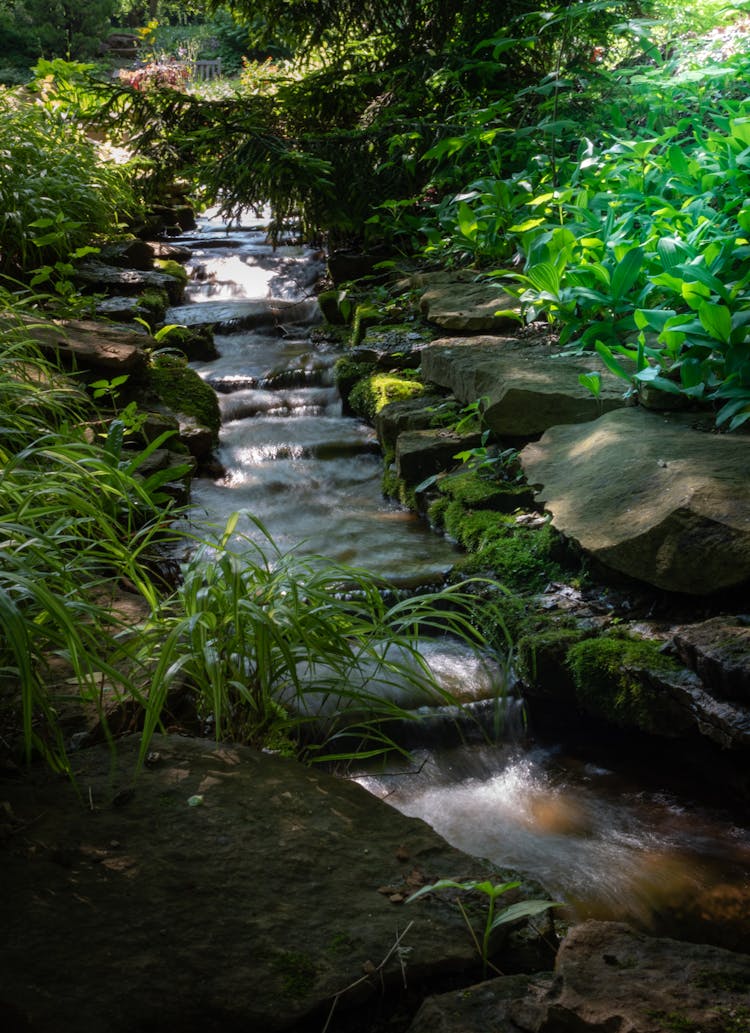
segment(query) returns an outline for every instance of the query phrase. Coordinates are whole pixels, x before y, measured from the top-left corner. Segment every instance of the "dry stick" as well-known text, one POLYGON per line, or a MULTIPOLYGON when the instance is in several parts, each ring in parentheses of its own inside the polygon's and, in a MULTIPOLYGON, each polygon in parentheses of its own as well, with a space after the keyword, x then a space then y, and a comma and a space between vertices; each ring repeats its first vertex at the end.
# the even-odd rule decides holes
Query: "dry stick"
MULTIPOLYGON (((407 934, 414 923, 412 919, 408 924, 402 933, 397 934, 396 940, 387 954, 378 966, 335 994, 327 1019, 321 1033, 327 1033, 331 1021, 336 1007, 340 998, 348 992, 361 984, 370 980, 372 976, 377 973, 381 973, 388 962, 395 952, 399 949, 401 942, 407 934)), ((404 965, 402 961, 401 966, 404 985, 406 985, 404 965)))

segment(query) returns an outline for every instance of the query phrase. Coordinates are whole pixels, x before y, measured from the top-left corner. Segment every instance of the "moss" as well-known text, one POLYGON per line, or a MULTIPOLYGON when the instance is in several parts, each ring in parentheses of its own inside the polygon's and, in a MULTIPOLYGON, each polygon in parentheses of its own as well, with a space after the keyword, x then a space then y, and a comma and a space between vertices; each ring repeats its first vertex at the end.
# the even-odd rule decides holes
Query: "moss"
POLYGON ((567 654, 566 665, 572 676, 578 700, 590 712, 622 727, 636 728, 648 732, 659 732, 670 719, 670 708, 664 696, 645 679, 639 676, 639 672, 652 671, 667 673, 679 669, 678 665, 660 651, 660 645, 657 641, 626 637, 604 636, 586 640, 571 647, 567 654))
POLYGON ((216 348, 212 328, 205 326, 192 327, 175 325, 162 340, 162 346, 179 349, 189 361, 209 361, 218 357, 218 352, 216 348))
POLYGON ((271 963, 273 967, 282 977, 284 992, 293 997, 303 997, 309 994, 314 986, 317 973, 317 967, 313 959, 308 955, 296 952, 285 951, 280 953, 273 958, 271 963))
POLYGON ((533 503, 534 492, 527 486, 483 476, 477 471, 467 471, 442 478, 438 485, 440 493, 470 509, 480 509, 506 513, 511 513, 520 508, 527 507, 533 503))
POLYGON ((368 327, 376 325, 383 322, 383 315, 379 309, 372 305, 368 304, 359 304, 355 311, 352 329, 352 335, 351 339, 354 346, 360 344, 368 327))
POLYGON ((192 417, 200 424, 210 429, 217 439, 221 420, 216 394, 185 361, 172 355, 160 355, 153 360, 149 370, 150 387, 160 400, 173 412, 192 417))
POLYGON ((169 299, 166 291, 156 288, 151 288, 141 293, 138 297, 138 302, 141 307, 147 311, 149 318, 152 323, 158 323, 162 321, 169 305, 169 299))
POLYGON ((317 299, 324 319, 330 324, 336 326, 343 326, 350 322, 352 311, 352 303, 347 297, 347 292, 343 290, 330 290, 319 293, 317 299))
POLYGON ((386 404, 416 397, 425 393, 424 386, 418 381, 403 374, 385 373, 377 373, 360 380, 350 392, 348 402, 354 414, 371 421, 386 404))
POLYGON ((516 643, 516 667, 519 675, 527 684, 542 687, 559 687, 560 676, 565 670, 563 665, 567 654, 571 647, 585 639, 590 634, 583 629, 573 626, 565 627, 556 620, 554 624, 547 622, 545 627, 527 631, 519 636, 516 643))
POLYGON ((184 285, 186 285, 188 281, 187 271, 182 264, 172 259, 155 259, 154 266, 164 273, 171 276, 184 285))
POLYGON ((349 405, 349 397, 353 389, 358 382, 370 376, 373 371, 373 364, 354 360, 346 356, 337 360, 334 366, 334 379, 345 406, 349 405))

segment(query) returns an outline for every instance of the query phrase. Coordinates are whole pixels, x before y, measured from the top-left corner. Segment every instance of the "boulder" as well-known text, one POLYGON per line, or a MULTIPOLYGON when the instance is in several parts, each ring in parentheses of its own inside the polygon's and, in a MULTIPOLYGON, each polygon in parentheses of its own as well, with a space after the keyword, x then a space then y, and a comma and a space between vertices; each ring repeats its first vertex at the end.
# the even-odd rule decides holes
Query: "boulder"
POLYGON ((481 336, 474 338, 437 339, 423 348, 421 367, 423 379, 450 390, 461 403, 468 404, 485 397, 484 423, 495 435, 509 437, 533 437, 553 426, 595 420, 603 413, 625 405, 623 386, 607 373, 598 356, 565 356, 554 353, 546 344, 527 344, 512 337, 481 336), (601 389, 598 399, 580 383, 579 376, 595 371, 601 375, 601 389))
POLYGON ((518 326, 518 320, 515 315, 507 315, 509 311, 517 314, 521 310, 518 301, 495 284, 479 280, 476 273, 466 270, 418 274, 413 278, 412 285, 423 290, 420 300, 420 309, 427 320, 445 330, 471 333, 494 332, 518 326))
POLYGON ((374 424, 377 436, 382 445, 389 449, 395 446, 397 438, 404 432, 414 430, 427 430, 434 425, 436 410, 445 404, 445 399, 437 395, 422 395, 416 398, 408 399, 391 402, 382 407, 376 414, 374 424))
POLYGON ((127 323, 132 322, 137 318, 148 321, 150 314, 149 310, 141 305, 137 297, 133 296, 111 296, 96 303, 96 315, 108 320, 127 323))
POLYGON ((153 263, 155 255, 153 246, 135 237, 128 240, 114 242, 103 245, 99 252, 100 260, 107 265, 146 271, 153 269, 153 263))
MULTIPOLYGON (((321 1029, 335 1001, 337 1020, 351 1007, 364 1005, 371 1018, 383 999, 403 993, 403 962, 410 987, 449 971, 477 978, 476 951, 457 906, 436 896, 405 907, 404 898, 424 884, 443 878, 487 878, 487 865, 450 847, 422 821, 404 816, 354 783, 267 753, 178 736, 155 736, 139 776, 135 774, 139 737, 119 739, 116 755, 101 745, 71 755, 78 791, 57 776, 37 772, 4 787, 0 820, 3 890, 0 900, 0 1013, 5 1029, 46 1033, 130 1033, 135 1030, 225 1031, 321 1029)), ((552 953, 536 939, 535 965, 551 964, 552 953)), ((498 964, 514 956, 509 946, 498 964)))
POLYGON ((745 437, 704 433, 692 428, 689 416, 652 414, 635 407, 609 413, 593 423, 554 427, 521 452, 521 462, 529 483, 539 486, 539 499, 551 514, 555 528, 608 568, 667 591, 703 596, 744 584, 750 577, 750 455, 745 437))

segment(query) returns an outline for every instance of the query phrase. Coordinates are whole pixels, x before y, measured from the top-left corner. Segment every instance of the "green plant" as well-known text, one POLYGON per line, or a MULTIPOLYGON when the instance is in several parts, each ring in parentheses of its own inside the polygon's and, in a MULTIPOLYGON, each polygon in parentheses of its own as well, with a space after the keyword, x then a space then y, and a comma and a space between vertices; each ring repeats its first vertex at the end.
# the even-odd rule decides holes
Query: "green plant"
POLYGON ((31 103, 19 93, 0 90, 0 117, 3 123, 3 161, 0 165, 0 274, 19 278, 35 275, 36 285, 46 282, 68 284, 75 261, 91 251, 93 238, 105 231, 109 232, 133 206, 133 196, 124 167, 103 161, 79 124, 69 118, 63 105, 31 103))
POLYGON ((492 933, 498 928, 524 918, 534 917, 552 908, 562 906, 559 902, 540 899, 524 900, 511 904, 499 911, 496 910, 496 901, 505 894, 522 886, 520 881, 511 881, 495 884, 490 881, 477 882, 473 881, 461 882, 445 879, 423 887, 408 898, 406 903, 410 903, 427 894, 447 889, 476 893, 486 897, 487 907, 481 938, 477 936, 460 899, 456 901, 482 961, 483 975, 486 978, 490 962, 492 933))
MULTIPOLYGON (((263 745, 271 738, 297 737, 301 749, 313 760, 347 759, 356 753, 375 754, 395 748, 387 727, 393 719, 417 719, 416 712, 398 702, 405 698, 447 700, 417 649, 418 635, 451 634, 479 647, 486 641, 478 628, 481 602, 474 592, 483 582, 475 580, 387 606, 379 580, 365 571, 279 550, 253 515, 245 516, 262 537, 261 544, 243 538, 241 552, 234 552, 231 544, 242 514, 236 513, 215 545, 206 545, 183 567, 181 583, 174 596, 167 600, 143 635, 143 656, 152 671, 141 752, 144 757, 172 683, 180 677, 196 696, 198 709, 219 740, 228 738, 263 745)), ((485 602, 480 622, 490 624, 494 606, 485 602)))
POLYGON ((114 420, 105 439, 88 440, 87 427, 94 413, 90 399, 38 352, 33 343, 33 324, 20 318, 25 314, 21 301, 7 294, 2 297, 5 311, 0 332, 0 409, 3 425, 0 452, 0 696, 3 708, 18 711, 20 732, 27 758, 37 751, 57 770, 69 771, 62 711, 75 702, 100 714, 105 732, 104 693, 124 699, 136 691, 132 633, 112 604, 113 585, 125 578, 149 608, 156 608, 158 593, 151 570, 160 545, 170 537, 169 522, 177 510, 164 490, 165 472, 143 476, 140 470, 152 450, 123 452, 123 423, 114 420))

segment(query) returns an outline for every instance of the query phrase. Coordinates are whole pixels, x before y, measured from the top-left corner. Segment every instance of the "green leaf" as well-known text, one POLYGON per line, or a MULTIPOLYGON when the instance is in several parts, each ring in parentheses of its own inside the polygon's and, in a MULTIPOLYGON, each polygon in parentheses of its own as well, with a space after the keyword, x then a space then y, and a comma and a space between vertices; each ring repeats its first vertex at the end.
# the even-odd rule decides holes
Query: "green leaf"
POLYGON ((725 306, 705 301, 698 310, 699 319, 703 327, 714 339, 726 344, 729 343, 732 327, 731 311, 725 306))
POLYGON ((558 298, 560 289, 560 273, 556 267, 550 262, 541 262, 527 270, 526 274, 530 282, 538 291, 547 293, 553 297, 558 298))
POLYGON ((457 210, 457 217, 459 229, 462 235, 473 241, 476 239, 478 228, 477 220, 472 210, 465 201, 459 203, 457 210))
POLYGON ((611 289, 614 299, 619 300, 628 292, 635 283, 644 264, 644 253, 642 248, 638 247, 629 251, 617 265, 612 275, 611 289))
POLYGON ((502 925, 510 923, 522 918, 534 917, 552 908, 562 906, 561 903, 548 900, 529 900, 519 902, 504 909, 496 915, 490 927, 491 931, 502 925))
POLYGON ((599 372, 595 371, 579 374, 578 381, 582 386, 588 389, 595 398, 599 398, 601 390, 601 376, 599 372))
POLYGON ((632 374, 625 369, 615 358, 610 348, 598 339, 595 343, 595 348, 608 370, 629 383, 632 381, 632 374))

